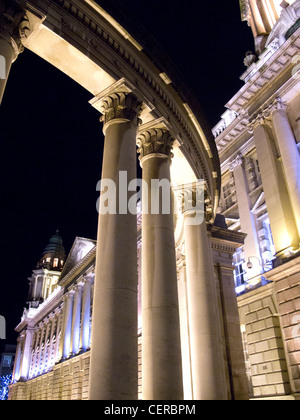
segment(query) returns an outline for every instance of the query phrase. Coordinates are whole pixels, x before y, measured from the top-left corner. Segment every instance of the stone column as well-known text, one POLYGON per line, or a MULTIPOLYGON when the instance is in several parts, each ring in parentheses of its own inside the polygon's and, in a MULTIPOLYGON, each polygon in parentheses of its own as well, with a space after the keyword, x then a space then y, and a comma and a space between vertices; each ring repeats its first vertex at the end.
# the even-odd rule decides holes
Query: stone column
POLYGON ((33 329, 29 328, 28 328, 25 333, 25 337, 24 341, 22 359, 20 373, 20 381, 25 381, 28 379, 30 364, 31 357, 32 343, 33 333, 33 329))
POLYGON ((41 373, 41 369, 42 351, 42 346, 44 339, 45 329, 45 325, 43 320, 40 325, 40 329, 41 331, 40 336, 39 347, 39 351, 37 361, 37 372, 35 373, 39 374, 41 373))
POLYGON ((80 323, 81 311, 82 291, 83 289, 81 284, 79 284, 74 287, 75 293, 74 300, 73 315, 72 324, 71 345, 71 353, 72 355, 76 355, 79 351, 80 341, 80 323))
POLYGON ((22 348, 21 350, 22 344, 21 338, 20 336, 17 340, 17 347, 16 352, 14 369, 13 374, 13 382, 17 382, 20 378, 20 370, 21 360, 22 348))
POLYGON ((251 211, 251 207, 249 195, 249 189, 244 167, 244 161, 243 156, 239 154, 231 163, 230 169, 233 173, 234 177, 239 214, 240 217, 241 231, 247 233, 247 236, 244 243, 244 248, 246 260, 247 262, 249 257, 253 265, 251 272, 251 277, 254 277, 262 273, 263 269, 259 262, 261 258, 255 217, 251 211), (257 257, 252 259, 251 257, 257 257))
POLYGON ((181 254, 180 258, 177 261, 177 267, 178 289, 179 300, 180 322, 181 347, 182 355, 182 371, 183 377, 184 399, 187 400, 193 400, 192 372, 191 365, 190 341, 188 309, 187 284, 186 264, 185 255, 181 254))
POLYGON ((192 204, 185 200, 195 201, 194 191, 192 190, 186 195, 183 205, 185 245, 186 253, 187 285, 188 309, 192 376, 193 392, 194 400, 226 400, 227 398, 225 375, 225 370, 223 358, 221 327, 219 323, 218 299, 217 295, 216 284, 214 277, 211 251, 208 236, 207 228, 205 218, 201 223, 195 224, 195 210, 192 210, 192 204))
POLYGON ((142 104, 135 96, 117 83, 109 90, 98 96, 98 100, 103 117, 105 140, 102 171, 102 184, 103 190, 100 196, 100 202, 94 290, 89 396, 89 400, 134 400, 138 398, 138 352, 137 329, 137 216, 128 212, 128 199, 134 193, 128 193, 129 183, 137 178, 136 149, 136 139, 138 123, 138 117, 142 104))
POLYGON ((56 323, 56 318, 58 317, 56 312, 55 312, 51 314, 50 315, 51 325, 50 340, 49 353, 48 357, 47 366, 44 367, 47 368, 48 368, 52 366, 53 364, 52 358, 53 346, 54 331, 56 323))
POLYGON ((1 103, 12 63, 15 61, 19 53, 23 51, 22 38, 26 37, 26 33, 29 29, 29 22, 24 12, 13 0, 0 0, 0 103, 1 103))
POLYGON ((47 340, 51 326, 51 320, 50 315, 48 318, 47 316, 46 323, 47 323, 46 325, 44 341, 44 352, 42 364, 41 368, 41 372, 43 372, 46 370, 46 366, 47 348, 47 340))
POLYGON ((167 129, 153 127, 140 132, 138 139, 140 158, 143 171, 142 213, 142 332, 142 382, 143 400, 182 400, 183 396, 179 312, 176 265, 173 213, 172 204, 168 210, 168 199, 171 203, 170 168, 172 155, 171 150, 174 139, 167 129), (162 188, 158 188, 158 182, 162 182, 162 188), (162 205, 165 200, 166 206, 162 205))
POLYGON ((59 307, 57 311, 57 323, 55 337, 56 335, 56 340, 54 353, 53 362, 56 363, 61 359, 62 355, 62 350, 60 351, 60 346, 62 348, 61 344, 62 340, 62 329, 61 325, 62 323, 62 319, 63 315, 62 314, 63 312, 62 307, 59 307))
POLYGON ((90 316, 91 294, 91 285, 92 281, 91 277, 86 276, 83 280, 84 286, 82 302, 82 316, 81 321, 80 344, 80 351, 85 351, 89 348, 90 330, 90 316))
POLYGON ((253 131, 254 138, 259 164, 264 192, 276 253, 278 257, 288 248, 292 246, 297 246, 299 240, 298 233, 290 200, 280 162, 278 161, 276 147, 268 120, 260 114, 251 124, 253 131))
POLYGON ((64 303, 64 315, 62 333, 61 337, 62 345, 62 360, 66 359, 68 358, 70 354, 71 344, 72 322, 73 305, 74 297, 74 291, 70 291, 63 297, 64 303))
POLYGON ((279 149, 281 156, 283 169, 285 176, 286 183, 290 198, 299 235, 300 238, 300 156, 292 129, 287 114, 287 106, 278 98, 274 103, 271 110, 271 116, 279 149))

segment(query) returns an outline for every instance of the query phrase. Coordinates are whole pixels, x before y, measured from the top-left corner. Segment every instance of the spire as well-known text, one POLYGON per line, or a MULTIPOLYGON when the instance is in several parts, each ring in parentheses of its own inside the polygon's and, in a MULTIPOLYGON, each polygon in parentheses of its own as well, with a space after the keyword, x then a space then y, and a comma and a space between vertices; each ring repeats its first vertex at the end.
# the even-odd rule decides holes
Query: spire
POLYGON ((42 257, 38 263, 36 268, 43 268, 57 271, 61 271, 66 257, 62 239, 57 228, 55 234, 50 237, 48 245, 45 248, 42 257))

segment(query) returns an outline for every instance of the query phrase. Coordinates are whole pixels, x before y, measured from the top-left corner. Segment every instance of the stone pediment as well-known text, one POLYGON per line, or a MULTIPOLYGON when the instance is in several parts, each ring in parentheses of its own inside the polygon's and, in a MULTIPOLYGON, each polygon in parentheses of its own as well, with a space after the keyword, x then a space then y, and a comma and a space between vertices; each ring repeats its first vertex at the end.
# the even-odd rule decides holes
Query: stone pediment
POLYGON ((96 241, 94 240, 78 237, 76 237, 63 269, 61 275, 61 279, 63 279, 76 265, 80 261, 96 246, 96 241))

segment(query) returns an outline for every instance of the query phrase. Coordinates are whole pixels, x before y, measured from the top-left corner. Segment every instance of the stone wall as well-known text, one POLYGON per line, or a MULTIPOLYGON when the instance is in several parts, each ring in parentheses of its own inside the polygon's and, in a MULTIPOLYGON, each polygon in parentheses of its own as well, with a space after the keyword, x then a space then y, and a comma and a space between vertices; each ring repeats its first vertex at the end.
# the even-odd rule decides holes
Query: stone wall
POLYGON ((30 380, 26 382, 19 382, 10 386, 10 392, 9 399, 14 400, 88 400, 89 372, 90 353, 88 352, 83 354, 70 359, 57 365, 49 372, 36 378, 30 380))

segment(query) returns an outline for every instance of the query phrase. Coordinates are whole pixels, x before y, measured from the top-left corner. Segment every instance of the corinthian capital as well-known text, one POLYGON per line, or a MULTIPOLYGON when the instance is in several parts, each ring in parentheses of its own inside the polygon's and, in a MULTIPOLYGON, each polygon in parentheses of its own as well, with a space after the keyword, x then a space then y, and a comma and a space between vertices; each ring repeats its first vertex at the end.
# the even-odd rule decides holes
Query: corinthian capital
POLYGON ((124 119, 136 122, 138 125, 138 119, 142 104, 135 96, 133 93, 127 93, 123 92, 119 93, 115 92, 102 99, 102 102, 100 108, 103 115, 102 119, 105 124, 115 119, 124 119))
POLYGON ((30 28, 29 21, 24 11, 14 1, 10 0, 0 0, 0 36, 5 39, 11 44, 15 51, 16 56, 25 49, 22 44, 22 40, 27 37, 27 34, 30 28))
POLYGON ((243 164, 244 159, 241 153, 239 153, 236 157, 236 158, 231 161, 229 168, 230 171, 233 172, 235 168, 243 164))
POLYGON ((167 129, 161 128, 150 128, 140 132, 137 139, 138 153, 140 154, 139 159, 141 160, 147 156, 151 154, 155 154, 164 155, 170 158, 174 157, 172 153, 173 144, 175 140, 171 133, 167 129))
POLYGON ((132 121, 138 125, 139 116, 142 110, 143 103, 133 92, 134 88, 123 78, 99 94, 93 99, 89 103, 103 115, 101 119, 104 123, 104 127, 108 123, 116 119, 122 119, 132 121))

